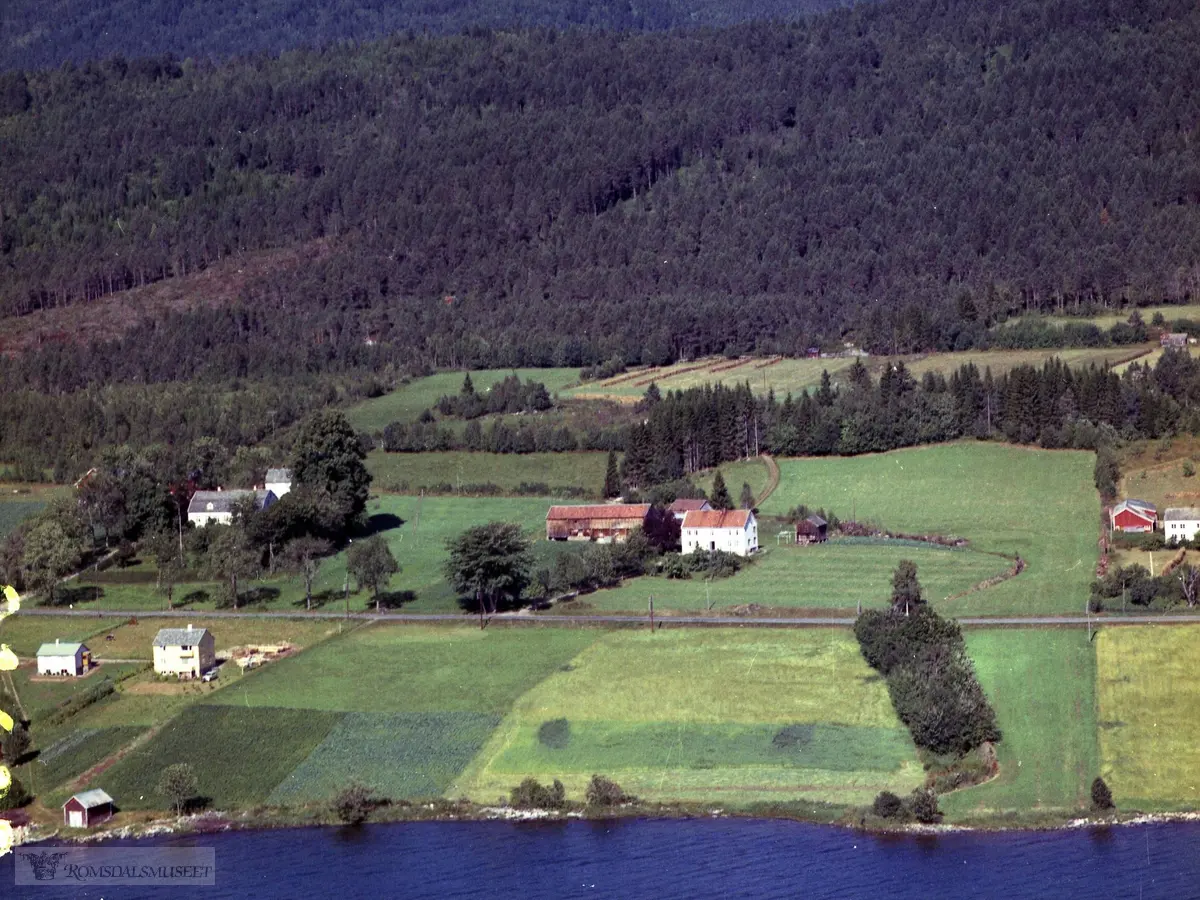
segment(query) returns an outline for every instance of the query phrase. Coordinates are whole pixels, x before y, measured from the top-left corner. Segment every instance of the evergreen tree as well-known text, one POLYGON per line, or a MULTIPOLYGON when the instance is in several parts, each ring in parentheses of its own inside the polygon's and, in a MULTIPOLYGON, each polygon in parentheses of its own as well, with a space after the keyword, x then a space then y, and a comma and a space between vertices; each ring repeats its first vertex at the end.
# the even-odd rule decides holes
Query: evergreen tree
POLYGON ((622 488, 615 451, 610 451, 608 455, 606 472, 604 481, 603 492, 603 496, 607 499, 621 496, 622 492, 622 488))
POLYGON ((476 395, 472 380, 469 372, 466 374, 459 394, 464 397, 472 397, 476 395))
POLYGON ((723 510, 729 510, 733 508, 733 503, 721 471, 718 469, 714 477, 712 492, 710 502, 714 509, 723 510))
POLYGON ((901 560, 898 564, 893 575, 891 600, 893 611, 907 615, 924 603, 920 584, 918 580, 916 564, 909 560, 901 560))
POLYGON ((755 497, 749 484, 745 481, 742 486, 739 506, 744 509, 753 509, 755 497))

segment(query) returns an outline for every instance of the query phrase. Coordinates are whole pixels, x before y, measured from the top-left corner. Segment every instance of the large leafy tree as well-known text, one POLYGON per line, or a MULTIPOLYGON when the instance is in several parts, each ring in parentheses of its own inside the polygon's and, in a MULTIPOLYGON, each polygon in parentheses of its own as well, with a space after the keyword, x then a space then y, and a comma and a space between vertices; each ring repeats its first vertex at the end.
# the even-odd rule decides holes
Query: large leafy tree
POLYGON ((253 549, 244 531, 238 526, 208 525, 208 529, 215 529, 217 533, 213 536, 209 543, 204 566, 205 571, 210 577, 223 581, 227 586, 226 602, 237 610, 239 601, 239 582, 259 574, 261 570, 261 553, 253 549))
POLYGON ((347 550, 347 570, 354 577, 360 588, 365 587, 371 591, 378 612, 381 608, 381 591, 388 586, 391 576, 400 571, 400 567, 385 540, 378 534, 367 539, 353 542, 347 550))
POLYGON ((487 612, 495 612, 501 601, 516 602, 530 582, 532 562, 529 541, 516 523, 493 522, 471 528, 456 538, 448 540, 446 545, 450 555, 445 565, 445 573, 452 586, 460 595, 475 598, 481 617, 487 612))
POLYGON ((327 498, 340 516, 344 528, 348 528, 365 510, 371 478, 364 463, 366 455, 356 434, 346 418, 339 410, 324 410, 311 415, 302 426, 293 453, 292 466, 295 482, 321 500, 327 498))

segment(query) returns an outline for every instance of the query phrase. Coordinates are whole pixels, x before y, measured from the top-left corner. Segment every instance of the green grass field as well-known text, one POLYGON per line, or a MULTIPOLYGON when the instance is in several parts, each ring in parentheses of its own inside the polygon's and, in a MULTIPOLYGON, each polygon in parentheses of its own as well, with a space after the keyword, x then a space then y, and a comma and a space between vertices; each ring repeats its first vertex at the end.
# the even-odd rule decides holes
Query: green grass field
POLYGON ((1194 809, 1200 793, 1200 685, 1195 676, 1195 649, 1200 630, 1192 626, 1146 626, 1102 629, 1097 638, 1100 746, 1103 765, 1102 774, 1112 791, 1119 809, 1194 809))
POLYGON ((370 787, 380 795, 393 799, 419 799, 440 797, 460 771, 468 764, 500 721, 499 715, 466 712, 381 714, 347 713, 311 754, 276 787, 266 801, 271 804, 292 805, 326 800, 352 780, 370 787))
POLYGON ((59 639, 66 642, 86 642, 94 652, 103 655, 103 635, 125 623, 127 619, 103 618, 49 617, 18 614, 5 618, 0 627, 0 642, 7 644, 19 658, 33 659, 40 645, 59 639), (102 638, 99 642, 91 641, 97 634, 102 638))
POLYGON ((12 531, 25 519, 37 513, 45 506, 44 502, 34 500, 18 501, 7 500, 0 503, 0 538, 4 537, 12 531))
POLYGON ((603 487, 608 454, 601 452, 514 454, 477 453, 458 451, 413 454, 373 451, 368 455, 367 464, 377 488, 388 490, 389 486, 404 485, 403 492, 414 494, 437 485, 450 484, 457 490, 464 486, 492 483, 507 491, 514 491, 523 483, 548 485, 551 496, 563 494, 563 487, 587 491, 598 497, 603 487))
POLYGON ((940 798, 943 811, 956 818, 1011 817, 1038 812, 1067 813, 1084 810, 1090 802, 1090 783, 1100 770, 1096 731, 1096 656, 1085 629, 1029 630, 972 630, 966 633, 967 647, 983 688, 996 711, 1003 738, 997 746, 1000 772, 993 781, 940 798))
POLYGON ((781 485, 764 506, 764 514, 780 514, 800 502, 833 510, 840 518, 874 522, 892 531, 954 535, 968 538, 975 549, 1020 554, 1028 565, 1022 575, 943 607, 952 614, 1070 613, 1084 609, 1098 553, 1100 503, 1092 482, 1093 454, 1083 452, 1034 450, 992 443, 960 442, 950 444, 848 458, 780 459, 781 485))
POLYGON ((53 790, 82 775, 91 768, 134 740, 146 730, 137 726, 118 726, 101 729, 75 729, 54 743, 42 749, 34 762, 25 766, 23 772, 27 774, 36 791, 43 792, 53 790))
POLYGON ((564 781, 569 797, 580 798, 589 776, 600 771, 643 799, 689 799, 735 805, 804 799, 837 803, 867 802, 882 788, 906 792, 920 781, 921 774, 909 736, 896 720, 883 683, 867 668, 851 635, 842 631, 775 632, 716 629, 710 631, 610 632, 523 696, 449 793, 485 802, 503 796, 525 776, 564 781), (566 719, 565 736, 549 742, 539 735, 546 723, 566 719))
POLYGON ((215 809, 226 809, 263 804, 274 788, 320 744, 341 719, 340 714, 310 709, 277 709, 198 705, 187 708, 147 742, 133 750, 94 780, 94 786, 103 788, 126 809, 161 809, 169 804, 155 789, 163 769, 176 763, 190 763, 196 772, 201 796, 208 798, 215 809))
POLYGON ((389 626, 373 625, 323 643, 303 654, 277 662, 243 678, 235 689, 219 692, 212 701, 249 707, 288 707, 378 713, 421 713, 466 712, 504 714, 515 699, 599 637, 599 631, 548 629, 480 629, 472 624, 451 627, 389 626), (369 672, 379 673, 376 678, 363 675, 369 672))
MULTIPOLYGON (((737 505, 740 498, 741 487, 743 483, 749 484, 756 499, 765 488, 770 477, 765 463, 759 458, 746 460, 723 463, 719 468, 732 500, 737 505)), ((690 476, 692 481, 710 496, 717 469, 708 469, 690 476)))
MULTIPOLYGON (((1029 316, 1030 319, 1044 321, 1051 324, 1060 325, 1086 323, 1093 324, 1101 328, 1109 328, 1120 322, 1128 322, 1133 309, 1127 308, 1120 311, 1101 313, 1089 317, 1067 316, 1029 316)), ((1156 313, 1160 312, 1168 322, 1180 319, 1200 319, 1200 305, 1192 305, 1169 305, 1145 307, 1137 310, 1145 323, 1149 324, 1156 313)), ((1013 318, 1010 322, 1017 321, 1013 318)))
MULTIPOLYGON (((383 396, 365 401, 345 410, 348 419, 356 430, 373 432, 379 431, 393 422, 410 423, 416 421, 421 412, 434 406, 443 395, 458 395, 466 373, 462 371, 448 371, 417 379, 383 396)), ((523 381, 541 382, 552 395, 577 382, 579 370, 575 368, 527 369, 477 370, 470 373, 475 390, 481 393, 506 377, 515 374, 523 381)))
POLYGON ((973 551, 895 542, 889 545, 832 542, 814 547, 774 546, 774 536, 760 534, 760 541, 770 541, 762 555, 735 576, 709 582, 697 575, 689 580, 671 580, 661 577, 632 579, 617 588, 595 592, 561 608, 565 611, 584 605, 599 611, 647 610, 649 594, 654 596, 656 609, 686 610, 721 609, 752 603, 767 607, 834 608, 853 611, 860 602, 864 608, 883 607, 888 603, 892 574, 900 559, 912 559, 918 566, 920 579, 927 597, 941 608, 953 608, 961 601, 939 602, 1005 570, 1011 565, 1003 558, 973 551))
MULTIPOLYGON (((545 516, 553 500, 544 498, 474 498, 385 495, 369 502, 369 514, 397 517, 403 523, 382 532, 403 570, 391 579, 389 590, 394 593, 413 591, 416 599, 403 605, 404 611, 429 612, 458 612, 458 599, 443 576, 442 567, 447 555, 444 543, 472 526, 492 521, 517 522, 534 538, 544 538, 545 516)), ((165 598, 155 591, 153 584, 118 585, 110 584, 95 585, 84 578, 77 587, 100 587, 102 595, 84 604, 76 604, 76 609, 164 610, 165 598)), ((243 583, 241 593, 262 589, 265 598, 246 608, 300 611, 304 610, 304 588, 300 578, 281 576, 243 583)), ((325 561, 313 586, 316 605, 341 610, 346 571, 344 552, 325 561)), ((182 586, 176 590, 177 607, 201 612, 215 608, 219 585, 199 583, 182 586), (190 592, 199 592, 202 598, 180 605, 190 592)), ((372 606, 368 592, 357 592, 351 579, 350 607, 357 612, 372 606)))

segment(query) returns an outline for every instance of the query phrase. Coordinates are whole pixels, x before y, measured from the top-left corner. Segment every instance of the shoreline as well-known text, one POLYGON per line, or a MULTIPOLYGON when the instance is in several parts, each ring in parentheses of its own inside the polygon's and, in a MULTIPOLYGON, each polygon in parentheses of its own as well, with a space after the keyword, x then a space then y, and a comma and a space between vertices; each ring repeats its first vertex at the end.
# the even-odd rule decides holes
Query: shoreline
POLYGON ((83 845, 115 840, 139 840, 156 837, 324 827, 364 827, 405 823, 602 821, 620 819, 672 820, 717 819, 778 820, 836 829, 850 834, 931 836, 965 833, 975 834, 1058 831, 1200 822, 1200 811, 1160 812, 1116 811, 1104 816, 1075 816, 1052 823, 1015 824, 1010 822, 964 824, 944 823, 888 823, 876 818, 868 822, 862 815, 822 820, 810 817, 755 811, 731 811, 721 808, 691 808, 672 805, 638 805, 604 809, 520 809, 443 800, 387 808, 385 815, 373 816, 360 825, 348 825, 313 810, 278 810, 272 813, 244 811, 235 813, 217 811, 104 826, 90 832, 33 824, 14 828, 14 847, 50 841, 83 845))

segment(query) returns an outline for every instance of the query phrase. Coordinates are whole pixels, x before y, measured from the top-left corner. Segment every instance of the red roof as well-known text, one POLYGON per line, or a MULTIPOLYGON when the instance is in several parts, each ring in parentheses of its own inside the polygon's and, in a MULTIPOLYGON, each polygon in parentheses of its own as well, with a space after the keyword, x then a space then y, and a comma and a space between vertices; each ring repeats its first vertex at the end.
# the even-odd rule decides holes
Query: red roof
POLYGON ((610 519, 635 519, 644 520, 650 508, 650 504, 601 504, 599 505, 553 506, 548 511, 547 520, 610 519))
POLYGON ((696 511, 701 510, 708 504, 707 500, 700 498, 680 498, 672 502, 668 508, 671 513, 685 513, 689 511, 696 511))
POLYGON ((732 510, 724 511, 720 510, 698 511, 687 511, 681 527, 688 528, 745 528, 752 514, 750 510, 732 510))

